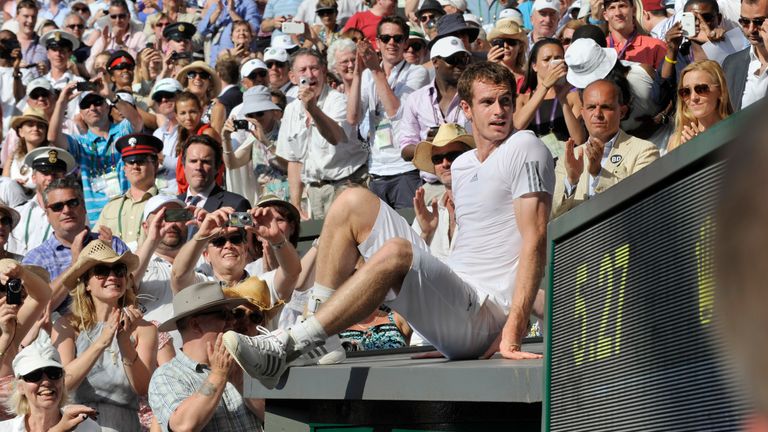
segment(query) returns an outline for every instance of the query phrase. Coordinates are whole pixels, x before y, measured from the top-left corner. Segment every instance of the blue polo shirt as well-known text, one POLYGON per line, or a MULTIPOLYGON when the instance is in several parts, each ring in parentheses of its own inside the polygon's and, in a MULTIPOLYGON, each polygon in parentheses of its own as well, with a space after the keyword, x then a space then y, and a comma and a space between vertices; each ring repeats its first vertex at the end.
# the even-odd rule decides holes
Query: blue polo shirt
POLYGON ((133 133, 133 128, 129 120, 125 119, 121 122, 111 124, 107 138, 99 136, 89 130, 86 134, 68 137, 69 151, 79 165, 83 186, 85 202, 89 220, 92 225, 97 221, 101 211, 110 198, 101 187, 100 178, 106 174, 116 171, 117 178, 121 189, 120 193, 125 193, 130 186, 123 171, 123 164, 121 156, 115 147, 116 140, 123 136, 133 133))

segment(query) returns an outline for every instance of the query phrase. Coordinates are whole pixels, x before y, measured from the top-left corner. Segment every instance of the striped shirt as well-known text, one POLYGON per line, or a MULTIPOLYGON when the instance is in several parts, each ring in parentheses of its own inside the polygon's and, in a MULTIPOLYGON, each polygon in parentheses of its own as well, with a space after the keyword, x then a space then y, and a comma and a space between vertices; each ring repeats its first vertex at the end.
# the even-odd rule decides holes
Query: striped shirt
POLYGON ((83 186, 85 202, 89 220, 93 224, 97 221, 102 210, 110 198, 102 187, 100 178, 106 174, 116 173, 120 189, 119 193, 125 193, 130 185, 124 174, 121 156, 114 146, 115 141, 123 136, 133 133, 133 127, 127 119, 117 123, 111 124, 107 138, 96 135, 89 129, 86 134, 68 137, 69 145, 69 150, 79 165, 83 186))
MULTIPOLYGON (((208 366, 196 362, 179 350, 174 358, 161 366, 153 373, 149 386, 148 398, 150 406, 163 431, 168 432, 170 417, 182 402, 197 392, 206 380, 211 371, 208 366)), ((261 425, 257 418, 245 405, 244 399, 232 383, 227 382, 224 392, 214 413, 208 424, 200 430, 205 431, 229 432, 233 431, 262 431, 261 425)))

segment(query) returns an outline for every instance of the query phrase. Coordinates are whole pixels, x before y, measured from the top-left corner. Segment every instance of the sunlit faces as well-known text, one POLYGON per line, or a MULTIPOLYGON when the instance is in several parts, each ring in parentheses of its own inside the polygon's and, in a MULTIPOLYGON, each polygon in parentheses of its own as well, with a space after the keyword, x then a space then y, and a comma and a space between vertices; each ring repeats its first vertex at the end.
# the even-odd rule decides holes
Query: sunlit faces
POLYGON ((626 106, 619 105, 619 97, 618 88, 614 84, 604 81, 598 81, 591 84, 584 89, 582 96, 582 115, 587 129, 590 135, 598 138, 605 142, 611 139, 619 130, 621 120, 626 111, 626 106))
POLYGON ((557 29, 557 25, 559 18, 559 12, 552 9, 545 9, 541 10, 533 11, 531 18, 534 29, 533 32, 536 39, 547 37, 552 37, 555 33, 557 29))
POLYGON ((66 18, 64 24, 64 30, 72 34, 79 40, 81 39, 84 33, 85 29, 85 23, 83 19, 78 15, 71 15, 66 18))
POLYGON ((198 126, 202 113, 201 107, 197 101, 192 99, 184 99, 186 100, 177 101, 175 105, 176 115, 177 120, 182 127, 190 131, 198 126))
POLYGON ((212 76, 206 71, 201 69, 199 70, 192 70, 187 73, 187 89, 191 92, 199 97, 206 97, 209 86, 210 88, 212 76))
POLYGON ((277 89, 284 85, 289 81, 288 62, 281 62, 273 60, 265 61, 268 71, 269 85, 273 88, 277 89))
POLYGON ((356 55, 356 51, 344 50, 337 50, 335 53, 335 63, 334 68, 337 75, 344 81, 350 82, 354 76, 354 71, 356 55))
MULTIPOLYGON (((170 250, 175 250, 180 248, 185 243, 188 233, 188 229, 184 221, 173 222, 163 221, 162 228, 163 235, 160 242, 159 249, 170 250)), ((146 232, 149 228, 149 224, 151 224, 157 216, 159 209, 147 216, 147 220, 142 223, 144 232, 146 232)), ((162 206, 162 208, 169 209, 181 209, 182 207, 176 203, 167 203, 162 206)))
POLYGON ((634 30, 634 9, 630 2, 626 0, 619 0, 611 3, 606 7, 603 13, 605 19, 608 23, 609 29, 621 34, 626 34, 634 30))
POLYGON ((39 144, 45 139, 47 132, 47 125, 41 122, 29 120, 23 123, 19 128, 18 133, 19 137, 24 138, 27 144, 35 146, 39 144))
MULTIPOLYGON (((49 377, 47 373, 43 373, 39 380, 33 380, 27 381, 22 379, 17 382, 21 387, 22 392, 28 403, 34 409, 44 411, 59 408, 61 400, 64 394, 64 380, 62 374, 56 379, 49 377)), ((34 371, 26 376, 33 374, 38 371, 34 371)), ((51 374, 55 376, 58 374, 51 374)))
POLYGON ((408 34, 403 32, 399 25, 392 23, 387 23, 382 25, 380 29, 378 48, 381 53, 383 61, 390 64, 396 64, 403 60, 403 53, 407 45, 408 39, 408 34))
POLYGON ((752 46, 763 46, 763 41, 760 30, 762 24, 768 16, 768 1, 763 0, 755 2, 741 2, 740 19, 738 20, 746 37, 752 46))
POLYGON ((53 47, 47 49, 46 55, 53 69, 60 70, 64 69, 68 66, 68 62, 72 53, 71 49, 63 47, 53 47))
POLYGON ((46 214, 54 232, 80 232, 86 225, 86 210, 81 198, 74 189, 55 189, 47 193, 47 203, 46 214))
POLYGON ((148 183, 154 183, 154 182, 158 168, 158 161, 156 156, 147 154, 145 155, 138 155, 125 160, 123 169, 127 179, 131 185, 145 185, 148 183))
POLYGON ((718 111, 721 94, 721 90, 718 84, 706 71, 694 70, 686 73, 682 78, 682 84, 679 92, 682 99, 691 113, 696 119, 703 120, 711 120, 718 117, 718 111))
POLYGON ((127 286, 127 269, 125 263, 106 263, 99 264, 90 269, 87 274, 86 290, 95 299, 108 303, 120 300, 125 294, 127 286))
POLYGON ((441 147, 432 147, 432 158, 436 175, 437 175, 443 185, 450 186, 452 178, 451 175, 451 166, 457 155, 463 153, 468 150, 467 146, 460 142, 453 142, 441 147), (435 162, 439 160, 436 164, 435 162))
POLYGON ((250 24, 243 22, 235 24, 233 28, 232 33, 232 41, 235 46, 244 45, 247 47, 249 46, 253 38, 252 28, 251 30, 250 24))
POLYGON ((190 187, 196 192, 204 190, 214 182, 217 168, 215 160, 215 153, 213 149, 206 145, 193 143, 187 148, 184 163, 184 171, 190 187))
POLYGON ((515 84, 494 84, 481 81, 472 83, 472 100, 470 105, 465 101, 461 101, 462 109, 467 117, 472 123, 473 132, 476 142, 498 143, 506 139, 511 133, 513 129, 512 117, 514 110, 514 100, 512 89, 508 86, 515 84))
POLYGON ((305 54, 294 58, 292 72, 297 81, 303 77, 307 79, 307 86, 313 90, 315 97, 319 97, 326 83, 326 68, 318 58, 313 55, 305 54))
POLYGON ((248 255, 246 252, 246 235, 245 231, 239 228, 229 227, 218 236, 209 242, 204 252, 204 257, 208 260, 215 272, 220 273, 224 272, 229 273, 236 273, 244 269, 247 261, 248 255))
POLYGON ((120 6, 112 6, 108 8, 110 23, 118 29, 127 30, 130 22, 130 16, 129 11, 120 6))
POLYGON ((19 25, 19 29, 20 33, 26 34, 30 34, 34 33, 34 28, 36 23, 37 17, 37 11, 33 9, 22 8, 18 10, 15 19, 19 25))

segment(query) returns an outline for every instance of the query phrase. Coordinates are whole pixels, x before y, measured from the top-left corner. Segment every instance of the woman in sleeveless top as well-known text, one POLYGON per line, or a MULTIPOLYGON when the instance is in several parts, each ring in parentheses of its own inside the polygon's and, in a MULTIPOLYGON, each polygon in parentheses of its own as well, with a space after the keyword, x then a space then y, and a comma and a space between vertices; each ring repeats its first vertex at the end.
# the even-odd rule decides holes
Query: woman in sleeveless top
POLYGON ((577 92, 571 92, 571 87, 565 79, 567 70, 564 60, 564 53, 561 42, 555 39, 547 38, 538 41, 532 48, 525 79, 518 98, 513 119, 515 128, 531 130, 544 141, 554 157, 558 158, 564 152, 564 142, 570 137, 579 145, 587 139, 580 121, 581 104, 577 92))
MULTIPOLYGON (((184 147, 189 137, 197 135, 207 135, 221 143, 221 136, 210 125, 202 121, 202 105, 200 99, 194 94, 188 91, 183 91, 177 95, 175 108, 176 118, 179 125, 178 135, 177 133, 178 140, 176 146, 177 165, 176 176, 179 194, 185 194, 188 187, 188 183, 183 168, 183 161, 184 147)), ((217 176, 217 184, 222 185, 224 168, 222 165, 217 176)))
POLYGON ((136 300, 132 273, 138 266, 138 258, 130 252, 119 255, 103 240, 92 240, 80 253, 75 263, 63 276, 64 286, 68 287, 73 300, 70 313, 56 321, 52 335, 66 371, 66 389, 72 393, 74 402, 94 407, 99 413, 98 424, 106 431, 140 431, 138 412, 138 397, 146 395, 151 374, 157 365, 157 327, 143 320, 135 304, 136 300))

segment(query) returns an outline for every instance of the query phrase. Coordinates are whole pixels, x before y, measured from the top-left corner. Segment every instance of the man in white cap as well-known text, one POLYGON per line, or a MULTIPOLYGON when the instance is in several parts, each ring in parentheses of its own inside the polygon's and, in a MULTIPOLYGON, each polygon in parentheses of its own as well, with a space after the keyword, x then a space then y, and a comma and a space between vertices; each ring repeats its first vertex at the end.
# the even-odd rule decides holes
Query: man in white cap
POLYGON ((234 373, 232 358, 223 347, 222 333, 232 328, 234 321, 232 314, 233 309, 248 302, 243 298, 227 298, 217 282, 206 282, 189 286, 175 296, 173 300, 174 315, 158 328, 162 331, 178 330, 183 340, 183 347, 171 361, 162 365, 153 373, 149 386, 149 404, 162 430, 237 431, 263 431, 258 416, 262 414, 253 402, 243 397, 242 374, 234 373))
POLYGON ((63 177, 75 168, 75 161, 72 155, 64 149, 52 147, 40 147, 29 152, 24 159, 25 164, 33 169, 32 179, 35 184, 35 196, 27 201, 22 205, 15 208, 21 217, 6 248, 8 250, 23 256, 32 249, 38 246, 52 234, 50 224, 46 215, 43 193, 52 181, 63 177))
POLYGON ((289 103, 295 99, 298 92, 298 88, 291 80, 289 70, 289 57, 287 51, 281 48, 267 48, 264 53, 264 62, 268 72, 269 87, 274 90, 279 90, 285 94, 289 103))
MULTIPOLYGON (((187 240, 188 234, 187 220, 193 217, 192 209, 186 209, 184 202, 171 195, 156 195, 147 201, 144 208, 140 246, 136 252, 142 263, 146 263, 146 269, 139 268, 137 274, 140 281, 138 288, 138 306, 147 321, 165 322, 173 316, 172 300, 175 293, 171 286, 172 266, 177 255, 187 240)), ((169 332, 177 351, 182 345, 181 335, 175 330, 169 332)), ((199 283, 208 280, 204 274, 194 271, 191 279, 192 283, 199 283)))
POLYGON ((158 126, 152 134, 164 143, 160 168, 157 174, 158 181, 157 185, 160 193, 175 195, 178 191, 176 180, 177 159, 176 148, 178 140, 178 122, 176 118, 175 107, 176 96, 184 89, 175 78, 164 78, 157 81, 152 89, 150 96, 153 104, 158 126))
POLYGON ((530 50, 533 45, 541 39, 554 37, 560 18, 560 2, 557 0, 535 0, 532 9, 531 20, 533 29, 528 36, 528 46, 530 50))
POLYGON ((292 56, 291 71, 301 84, 297 98, 286 107, 276 147, 276 154, 288 161, 288 179, 292 205, 301 210, 301 196, 306 185, 313 218, 323 218, 338 192, 351 183, 361 183, 366 172, 367 152, 360 144, 347 119, 346 97, 329 86, 327 82, 327 67, 325 57, 310 49, 301 49, 292 56))
POLYGON ((351 188, 339 197, 325 221, 320 238, 314 292, 326 291, 326 299, 314 304, 315 313, 293 327, 254 337, 228 332, 223 337, 224 345, 242 368, 268 388, 274 387, 291 362, 372 312, 383 303, 399 313, 448 359, 488 358, 498 351, 506 359, 518 360, 542 358, 540 354, 525 352, 522 342, 545 266, 547 224, 555 178, 552 155, 530 130, 514 133, 515 80, 511 71, 499 64, 484 62, 468 66, 459 83, 462 110, 472 122, 476 149, 462 155, 453 163, 452 172, 457 219, 460 228, 447 264, 428 253, 426 245, 410 227, 407 221, 369 192, 361 188, 351 188), (367 263, 354 271, 360 256, 367 263))
POLYGON ((411 207, 414 194, 421 183, 418 171, 411 162, 403 159, 395 134, 399 124, 403 106, 410 94, 428 84, 429 80, 428 72, 421 65, 412 65, 404 60, 404 51, 407 46, 409 29, 405 19, 395 16, 382 18, 377 29, 381 61, 367 42, 361 42, 358 46, 358 57, 362 59, 364 68, 356 68, 353 80, 347 95, 347 119, 351 125, 359 125, 360 135, 366 138, 370 153, 368 167, 371 177, 369 188, 389 205, 396 209, 411 207))
MULTIPOLYGON (((429 52, 435 69, 435 78, 432 83, 413 92, 404 103, 402 115, 396 134, 403 159, 409 161, 413 159, 416 145, 427 137, 430 129, 439 127, 442 123, 456 123, 466 128, 470 125, 459 105, 458 86, 459 78, 470 63, 470 53, 464 46, 461 40, 453 36, 446 36, 436 41, 429 52)), ((436 177, 431 174, 422 172, 422 177, 426 182, 424 186, 426 202, 431 202, 432 198, 442 194, 445 190, 436 177)))
POLYGON ((269 84, 267 79, 268 73, 266 64, 261 59, 250 59, 241 66, 240 71, 241 81, 242 85, 246 90, 257 85, 268 86, 269 84))

